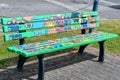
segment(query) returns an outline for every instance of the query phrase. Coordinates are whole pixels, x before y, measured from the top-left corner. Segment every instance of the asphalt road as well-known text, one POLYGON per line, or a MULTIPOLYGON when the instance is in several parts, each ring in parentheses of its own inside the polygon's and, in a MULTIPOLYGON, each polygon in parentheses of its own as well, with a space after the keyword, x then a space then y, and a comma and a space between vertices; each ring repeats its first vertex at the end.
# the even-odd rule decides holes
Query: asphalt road
MULTIPOLYGON (((32 1, 34 0, 0 0, 0 16, 8 16, 6 17, 15 16, 19 16, 34 15, 38 15, 59 13, 63 13, 70 12, 76 10, 80 8, 84 8, 87 5, 93 1, 94 0, 87 0, 85 3, 85 0, 38 0, 40 1, 36 0, 32 1), (72 2, 75 1, 77 2, 72 2)), ((107 1, 102 0, 99 6, 99 11, 101 19, 120 19, 120 17, 117 16, 120 16, 120 5, 117 4, 120 4, 120 1, 118 0, 105 0, 107 1), (113 4, 111 3, 114 2, 113 4), (112 2, 109 2, 110 1, 112 2)), ((91 6, 83 10, 92 10, 92 4, 91 6)))
POLYGON ((0 16, 9 16, 7 17, 12 16, 19 16, 34 15, 40 15, 47 14, 60 13, 64 13, 68 11, 70 10, 67 10, 63 8, 62 8, 59 6, 54 5, 46 1, 42 0, 33 0, 35 1, 31 0, 0 0, 0 16))
MULTIPOLYGON (((50 14, 63 13, 72 12, 76 10, 81 11, 91 11, 92 9, 92 5, 94 4, 90 4, 93 2, 93 0, 33 0, 35 1, 31 0, 0 0, 0 18, 3 17, 7 17, 22 16, 39 15, 50 14), (91 5, 84 9, 88 4, 89 6, 89 4, 91 5)), ((120 0, 100 0, 100 3, 98 11, 99 11, 99 15, 101 20, 107 20, 116 19, 120 19, 120 0)), ((1 26, 0 29, 1 31, 1 26)))

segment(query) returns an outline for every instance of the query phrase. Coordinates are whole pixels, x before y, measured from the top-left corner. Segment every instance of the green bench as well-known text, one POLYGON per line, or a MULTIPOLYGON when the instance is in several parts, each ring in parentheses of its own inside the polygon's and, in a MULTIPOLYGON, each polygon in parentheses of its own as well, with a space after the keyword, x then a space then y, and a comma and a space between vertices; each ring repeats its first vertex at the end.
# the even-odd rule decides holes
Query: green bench
POLYGON ((92 11, 90 12, 77 12, 61 14, 42 15, 38 16, 30 16, 20 17, 6 18, 2 18, 1 21, 2 26, 4 34, 4 41, 19 40, 19 45, 11 46, 7 48, 10 52, 16 53, 19 54, 19 59, 17 67, 18 72, 23 70, 23 65, 26 59, 33 56, 37 56, 39 61, 38 78, 40 80, 44 80, 44 54, 46 54, 48 53, 62 50, 75 47, 80 46, 79 51, 78 49, 78 54, 82 54, 86 46, 93 43, 98 42, 100 46, 100 50, 98 62, 103 62, 104 60, 104 41, 114 38, 115 38, 119 37, 115 34, 110 33, 106 32, 95 32, 97 31, 92 32, 92 29, 95 28, 99 27, 98 13, 96 11, 92 11), (53 40, 49 40, 45 41, 32 43, 28 44, 25 44, 25 38, 38 37, 39 37, 42 35, 57 34, 59 37, 59 33, 68 31, 72 31, 73 30, 80 30, 82 34, 69 37, 59 38, 53 40), (89 33, 85 31, 88 29, 90 29, 89 33))

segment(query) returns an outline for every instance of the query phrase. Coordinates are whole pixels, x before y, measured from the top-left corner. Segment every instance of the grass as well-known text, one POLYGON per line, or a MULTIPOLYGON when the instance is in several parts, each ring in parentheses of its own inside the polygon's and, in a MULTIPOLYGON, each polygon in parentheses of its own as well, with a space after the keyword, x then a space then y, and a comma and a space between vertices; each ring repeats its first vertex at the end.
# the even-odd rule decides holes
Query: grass
MULTIPOLYGON (((15 40, 16 41, 4 42, 2 38, 2 33, 0 36, 0 68, 4 68, 11 65, 17 64, 18 56, 17 54, 13 54, 13 53, 7 51, 6 48, 9 46, 18 45, 19 43, 19 42, 15 40)), ((115 33, 119 35, 120 36, 119 27, 120 27, 120 20, 113 20, 111 21, 101 21, 100 23, 100 27, 96 30, 101 31, 103 31, 115 33)), ((39 37, 26 39, 26 43, 37 42, 47 40, 59 38, 63 37, 67 37, 75 35, 80 34, 80 30, 76 30, 78 31, 73 31, 69 32, 59 33, 61 35, 57 36, 57 34, 48 35, 44 36, 41 36, 39 37)), ((119 46, 120 41, 120 37, 119 37, 119 38, 107 41, 105 45, 107 51, 110 51, 110 53, 114 53, 115 54, 120 55, 120 44, 119 46)), ((54 51, 54 55, 60 53, 61 53, 75 49, 78 49, 76 48, 72 48, 74 49, 70 49, 62 51, 55 52, 54 51)), ((35 60, 36 57, 32 57, 34 58, 30 58, 28 61, 32 60, 30 59, 35 60)), ((95 47, 98 47, 98 45, 96 44, 92 45, 95 47)), ((45 56, 49 56, 53 55, 53 54, 48 54, 45 56)))
MULTIPOLYGON (((111 21, 101 21, 100 26, 101 27, 97 30, 104 31, 114 33, 119 35, 120 36, 120 30, 119 32, 120 26, 120 20, 113 20, 111 21)), ((110 53, 118 55, 120 55, 120 37, 119 37, 117 38, 112 40, 106 41, 105 46, 106 50, 109 51, 110 51, 110 53)))

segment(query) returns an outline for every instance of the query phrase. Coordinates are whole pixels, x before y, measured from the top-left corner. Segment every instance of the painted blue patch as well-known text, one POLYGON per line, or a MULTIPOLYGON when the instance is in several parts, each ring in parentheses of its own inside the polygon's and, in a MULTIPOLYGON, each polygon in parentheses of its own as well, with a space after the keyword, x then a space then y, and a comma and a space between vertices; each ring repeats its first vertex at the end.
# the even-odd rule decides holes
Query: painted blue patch
POLYGON ((36 19, 38 20, 35 19, 31 21, 35 22, 35 21, 37 22, 32 24, 32 28, 43 28, 44 26, 44 19, 38 19, 40 20, 36 19))
POLYGON ((53 45, 55 49, 56 48, 63 47, 63 45, 58 43, 53 45))
POLYGON ((64 16, 65 20, 64 19, 64 24, 67 25, 71 24, 71 19, 70 21, 71 17, 67 16, 64 16))
POLYGON ((82 29, 89 28, 91 26, 88 24, 82 24, 82 28, 81 26, 82 29))
POLYGON ((41 18, 42 19, 34 19, 31 21, 36 22, 43 22, 45 20, 41 18))
POLYGON ((65 21, 64 19, 64 24, 67 25, 71 24, 71 20, 70 19, 66 19, 65 21))
POLYGON ((71 18, 76 18, 78 19, 73 19, 74 22, 78 22, 79 21, 78 16, 79 18, 79 13, 78 12, 74 12, 73 14, 72 12, 71 18))
POLYGON ((49 30, 45 30, 45 34, 48 34, 49 32, 49 30))
POLYGON ((87 23, 89 21, 83 18, 82 21, 82 23, 87 23))
POLYGON ((66 27, 65 26, 64 31, 68 31, 71 30, 71 27, 66 27))
POLYGON ((13 26, 9 26, 8 28, 8 31, 12 32, 13 31, 19 31, 19 26, 17 25, 13 26))
POLYGON ((34 32, 35 37, 36 36, 45 35, 46 34, 46 30, 40 30, 42 31, 38 31, 34 32))
POLYGON ((9 39, 12 40, 18 39, 22 38, 22 34, 13 34, 9 36, 9 39))
POLYGON ((90 24, 87 24, 87 28, 90 28, 90 24))
POLYGON ((56 20, 56 25, 59 26, 60 26, 60 21, 58 20, 56 20))

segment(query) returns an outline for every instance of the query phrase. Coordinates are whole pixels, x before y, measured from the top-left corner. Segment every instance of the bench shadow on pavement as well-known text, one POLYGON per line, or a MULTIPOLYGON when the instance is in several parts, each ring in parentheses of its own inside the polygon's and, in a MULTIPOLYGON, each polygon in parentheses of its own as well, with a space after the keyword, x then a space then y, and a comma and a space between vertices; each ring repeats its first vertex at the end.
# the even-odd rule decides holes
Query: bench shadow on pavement
MULTIPOLYGON (((96 55, 85 52, 84 55, 79 55, 71 52, 71 53, 66 55, 50 59, 45 60, 45 72, 60 68, 66 66, 81 62, 88 60, 92 60, 94 58, 99 57, 97 56, 96 55)), ((25 65, 24 67, 24 71, 22 72, 17 72, 15 68, 8 69, 0 72, 0 78, 1 76, 0 80, 23 80, 21 79, 25 80, 23 79, 28 80, 34 80, 36 79, 32 79, 29 77, 36 75, 37 75, 37 71, 38 65, 37 63, 31 63, 33 64, 25 65)))

